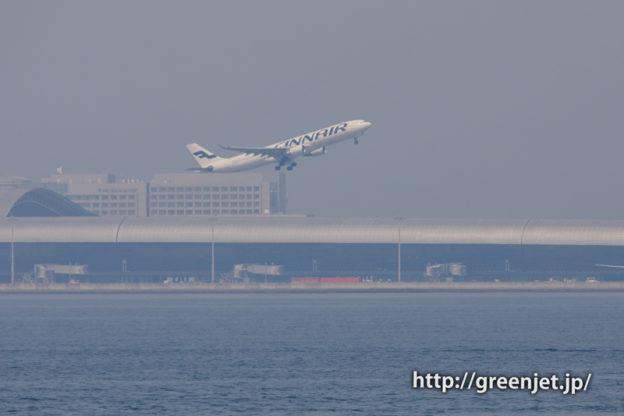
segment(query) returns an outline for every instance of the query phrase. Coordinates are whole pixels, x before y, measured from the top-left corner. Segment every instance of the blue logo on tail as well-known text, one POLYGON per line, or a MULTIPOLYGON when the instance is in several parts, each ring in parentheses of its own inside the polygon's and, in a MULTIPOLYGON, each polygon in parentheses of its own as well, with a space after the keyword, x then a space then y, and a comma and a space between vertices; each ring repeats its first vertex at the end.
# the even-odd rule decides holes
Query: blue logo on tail
POLYGON ((217 156, 213 154, 209 154, 204 151, 196 151, 198 152, 194 152, 193 155, 201 159, 202 158, 211 159, 216 157, 217 156))

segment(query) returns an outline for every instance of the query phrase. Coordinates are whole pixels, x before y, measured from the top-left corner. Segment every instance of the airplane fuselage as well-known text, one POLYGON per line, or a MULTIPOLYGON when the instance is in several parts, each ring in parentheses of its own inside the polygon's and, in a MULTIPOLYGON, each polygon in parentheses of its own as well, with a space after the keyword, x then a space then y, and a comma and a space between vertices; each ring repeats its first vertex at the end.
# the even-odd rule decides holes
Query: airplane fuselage
POLYGON ((283 149, 281 157, 259 154, 245 153, 229 158, 216 158, 207 166, 203 167, 200 171, 215 172, 234 172, 252 169, 268 164, 277 163, 276 169, 290 163, 289 170, 294 166, 294 159, 300 156, 318 156, 324 154, 326 146, 353 138, 357 144, 357 139, 370 127, 371 123, 363 120, 352 120, 335 124, 328 127, 278 142, 264 147, 264 149, 283 149))

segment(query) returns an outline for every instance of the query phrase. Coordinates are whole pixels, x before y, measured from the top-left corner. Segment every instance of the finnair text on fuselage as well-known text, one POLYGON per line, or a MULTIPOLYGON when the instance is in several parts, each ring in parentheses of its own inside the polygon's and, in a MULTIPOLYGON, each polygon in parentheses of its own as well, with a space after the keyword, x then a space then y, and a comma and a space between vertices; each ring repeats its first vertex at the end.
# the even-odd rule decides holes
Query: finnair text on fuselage
POLYGON ((343 122, 309 133, 281 141, 265 147, 239 147, 221 146, 225 149, 240 152, 240 155, 230 158, 222 158, 193 142, 186 146, 201 168, 190 169, 200 172, 234 172, 252 169, 267 164, 276 163, 275 169, 279 170, 285 165, 289 171, 296 165, 295 158, 301 156, 311 157, 326 154, 326 146, 337 142, 352 139, 356 145, 359 138, 372 124, 363 120, 353 120, 351 121, 343 122))
POLYGON ((314 133, 309 133, 296 138, 285 140, 282 144, 286 147, 298 146, 307 142, 313 142, 318 140, 320 135, 322 134, 322 138, 332 137, 331 136, 340 132, 345 132, 348 125, 348 123, 346 122, 339 125, 334 126, 320 130, 319 130, 314 133))

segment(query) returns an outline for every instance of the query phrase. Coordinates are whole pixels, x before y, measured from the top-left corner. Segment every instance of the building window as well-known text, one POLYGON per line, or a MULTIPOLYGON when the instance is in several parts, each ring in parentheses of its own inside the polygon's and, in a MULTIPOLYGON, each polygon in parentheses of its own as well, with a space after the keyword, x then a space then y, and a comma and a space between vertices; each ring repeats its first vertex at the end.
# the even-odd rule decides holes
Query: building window
POLYGON ((110 207, 112 207, 116 208, 117 207, 117 203, 112 203, 111 202, 110 207))
POLYGON ((161 202, 157 205, 160 207, 165 207, 166 205, 166 203, 162 202, 161 202))
POLYGON ((173 187, 168 187, 167 190, 167 192, 171 192, 169 193, 175 192, 175 188, 173 187))
POLYGON ((251 186, 247 186, 246 189, 247 192, 251 192, 252 191, 252 187, 251 186))
POLYGON ((128 205, 128 207, 135 207, 135 203, 134 202, 130 202, 126 205, 128 205))
POLYGON ((203 205, 205 207, 209 207, 210 205, 210 203, 208 202, 204 202, 203 205))
POLYGON ((193 197, 193 195, 191 194, 186 194, 186 199, 192 199, 193 197))
POLYGON ((117 195, 114 195, 114 194, 110 196, 110 199, 113 200, 117 200, 117 195))
POLYGON ((259 201, 255 201, 254 203, 254 207, 259 207, 259 201))
POLYGON ((157 207, 157 203, 153 202, 149 205, 153 208, 157 207))
POLYGON ((108 211, 106 210, 102 210, 101 213, 103 215, 108 215, 108 211))
POLYGON ((168 208, 171 208, 175 206, 175 203, 173 202, 168 202, 167 205, 168 208))
POLYGON ((223 199, 229 199, 229 195, 228 194, 224 194, 220 197, 223 199))
POLYGON ((194 211, 195 215, 199 215, 203 212, 200 210, 196 210, 194 211))
POLYGON ((174 215, 175 213, 175 211, 173 210, 168 210, 167 213, 168 211, 168 215, 174 215))
POLYGON ((112 215, 117 215, 117 210, 111 210, 110 213, 112 215))
POLYGON ((136 215, 135 212, 135 210, 128 210, 128 215, 136 215))
POLYGON ((177 202, 177 207, 184 207, 184 202, 177 202))
POLYGON ((193 210, 186 210, 186 215, 191 215, 193 214, 193 210))
POLYGON ((187 207, 192 207, 193 205, 193 203, 191 202, 186 202, 185 205, 187 207))
POLYGON ((231 186, 230 189, 231 192, 235 192, 237 191, 237 187, 235 186, 231 186))
POLYGON ((159 210, 158 213, 160 215, 166 215, 166 210, 159 210))
POLYGON ((260 213, 259 210, 255 209, 254 211, 254 215, 255 213, 256 215, 260 213))
POLYGON ((126 207, 126 203, 125 202, 121 202, 120 204, 119 202, 119 207, 126 207))
POLYGON ((168 194, 167 198, 170 200, 176 199, 175 198, 174 194, 168 194))
POLYGON ((222 202, 221 206, 224 207, 228 207, 229 203, 228 205, 228 202, 222 202))
POLYGON ((192 192, 193 190, 193 188, 191 187, 186 187, 186 192, 192 192))
POLYGON ((183 192, 184 190, 184 188, 182 187, 176 187, 176 191, 179 192, 183 192))
POLYGON ((210 199, 210 194, 204 194, 203 197, 204 200, 210 199))
POLYGON ((220 205, 220 203, 218 202, 213 202, 212 205, 214 207, 219 207, 220 205))
POLYGON ((120 210, 119 213, 121 215, 126 215, 126 210, 120 210))
POLYGON ((123 200, 127 200, 126 199, 127 196, 125 195, 121 195, 120 194, 119 199, 123 200))
POLYGON ((254 186, 254 192, 258 192, 260 191, 260 187, 258 186, 254 186))
POLYGON ((156 200, 157 199, 157 195, 154 195, 154 194, 150 196, 151 201, 152 200, 156 200))
POLYGON ((231 202, 231 207, 237 207, 238 205, 238 203, 236 202, 231 202))
POLYGON ((177 215, 184 215, 184 210, 177 210, 177 215))
POLYGON ((131 200, 135 200, 135 195, 133 194, 129 195, 128 194, 128 199, 131 200))
POLYGON ((202 205, 202 203, 200 202, 194 202, 194 207, 201 207, 202 205))
POLYGON ((222 192, 227 192, 228 188, 227 186, 222 186, 221 189, 222 192))
POLYGON ((210 210, 204 209, 203 212, 204 215, 208 215, 210 214, 210 210))

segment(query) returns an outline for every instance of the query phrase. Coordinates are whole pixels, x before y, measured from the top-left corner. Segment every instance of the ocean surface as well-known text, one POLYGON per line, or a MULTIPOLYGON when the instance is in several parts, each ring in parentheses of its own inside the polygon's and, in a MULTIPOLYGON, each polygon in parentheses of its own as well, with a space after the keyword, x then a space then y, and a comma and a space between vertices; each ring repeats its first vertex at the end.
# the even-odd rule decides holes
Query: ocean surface
POLYGON ((235 414, 268 415, 519 415, 577 415, 624 414, 624 293, 532 293, 524 292, 468 293, 437 292, 353 293, 73 294, 0 294, 0 414, 35 415, 228 415, 235 414), (558 392, 492 391, 482 394, 466 390, 437 391, 412 388, 412 370, 463 376, 464 371, 475 371, 479 374, 517 376, 573 373, 580 376, 592 372, 590 388, 571 397, 558 392))

